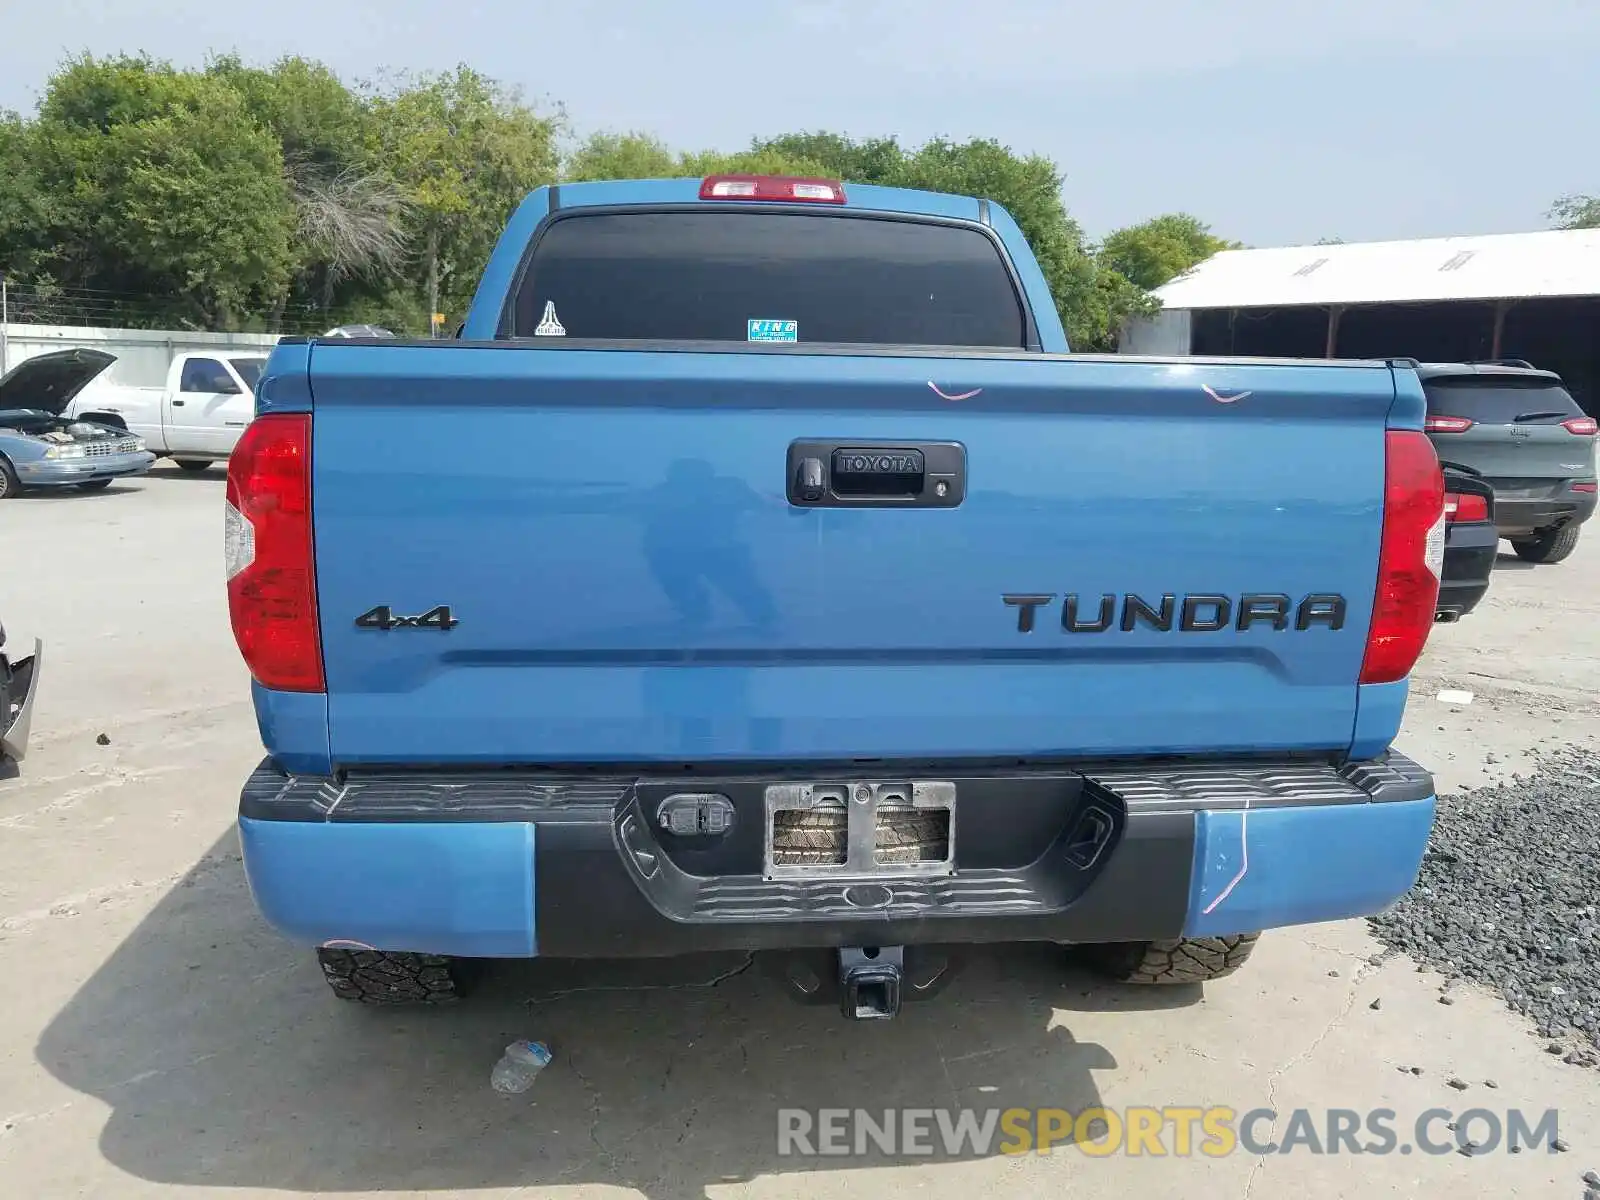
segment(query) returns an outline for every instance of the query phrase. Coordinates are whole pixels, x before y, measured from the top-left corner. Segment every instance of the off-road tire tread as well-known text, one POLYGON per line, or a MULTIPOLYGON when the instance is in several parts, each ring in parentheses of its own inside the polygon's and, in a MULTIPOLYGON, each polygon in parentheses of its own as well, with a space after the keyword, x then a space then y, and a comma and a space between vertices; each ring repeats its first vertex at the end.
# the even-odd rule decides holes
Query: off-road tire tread
POLYGON ((847 842, 847 813, 842 809, 824 810, 785 814, 784 824, 773 831, 774 856, 785 865, 832 865, 841 861, 847 842))
MULTIPOLYGON (((787 820, 774 834, 774 851, 784 865, 836 865, 843 860, 847 842, 847 814, 842 810, 822 810, 799 814, 787 820)), ((918 813, 880 824, 876 832, 879 862, 889 864, 941 861, 948 855, 948 818, 943 814, 922 814, 918 813)))
POLYGON ((1546 533, 1530 538, 1520 538, 1512 541, 1512 547, 1517 556, 1523 560, 1538 564, 1552 564, 1562 562, 1572 554, 1577 544, 1581 527, 1578 523, 1570 523, 1552 533, 1546 533))
POLYGON ((900 863, 934 861, 943 861, 948 855, 948 841, 949 821, 946 813, 921 813, 901 817, 891 823, 880 823, 875 834, 879 862, 884 863, 900 863))
POLYGON ((423 1005, 442 1005, 456 1002, 461 997, 461 983, 454 960, 444 956, 403 952, 318 948, 317 957, 328 985, 339 998, 352 1002, 378 1006, 423 1005))
POLYGON ((1174 985, 1204 983, 1231 975, 1247 962, 1260 936, 1259 932, 1219 937, 1181 938, 1091 947, 1091 960, 1099 970, 1120 982, 1144 985, 1174 985))

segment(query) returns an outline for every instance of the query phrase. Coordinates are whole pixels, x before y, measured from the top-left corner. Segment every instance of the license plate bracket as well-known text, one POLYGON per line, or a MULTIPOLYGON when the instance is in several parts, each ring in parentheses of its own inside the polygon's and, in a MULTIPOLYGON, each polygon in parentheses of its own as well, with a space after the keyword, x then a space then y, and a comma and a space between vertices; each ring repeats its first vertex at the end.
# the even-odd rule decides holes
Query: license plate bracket
POLYGON ((945 876, 954 872, 957 787, 952 781, 863 779, 769 784, 764 791, 763 872, 766 879, 874 879, 945 876))

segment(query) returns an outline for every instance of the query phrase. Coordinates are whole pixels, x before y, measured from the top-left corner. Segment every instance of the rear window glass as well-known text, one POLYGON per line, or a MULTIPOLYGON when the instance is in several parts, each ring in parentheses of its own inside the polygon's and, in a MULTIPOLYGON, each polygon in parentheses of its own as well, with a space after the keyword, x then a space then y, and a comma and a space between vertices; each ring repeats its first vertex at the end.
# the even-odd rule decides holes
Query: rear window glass
POLYGON ((1483 424, 1559 422, 1584 414, 1565 388, 1546 379, 1508 377, 1490 378, 1472 376, 1424 381, 1428 415, 1458 416, 1483 424))
POLYGON ((899 220, 722 211, 580 215, 553 222, 541 238, 516 301, 512 333, 519 337, 535 336, 541 322, 571 338, 748 341, 1025 348, 1024 314, 1007 266, 990 238, 971 228, 899 220))

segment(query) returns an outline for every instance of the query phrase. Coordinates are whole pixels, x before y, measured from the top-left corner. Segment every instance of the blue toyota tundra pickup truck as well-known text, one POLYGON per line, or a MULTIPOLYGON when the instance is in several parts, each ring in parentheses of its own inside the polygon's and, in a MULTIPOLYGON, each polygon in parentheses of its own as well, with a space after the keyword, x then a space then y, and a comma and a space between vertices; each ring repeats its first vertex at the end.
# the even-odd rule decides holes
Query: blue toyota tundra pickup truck
POLYGON ((722 177, 541 187, 510 219, 456 340, 284 340, 271 355, 227 482, 227 597, 267 755, 242 788, 239 825, 250 888, 266 919, 315 953, 338 996, 373 1003, 450 1000, 475 961, 508 957, 645 957, 717 950, 771 951, 797 989, 859 1018, 890 1017, 942 974, 955 947, 1036 940, 1077 947, 1118 979, 1147 983, 1208 981, 1237 969, 1263 929, 1376 913, 1413 885, 1435 813, 1432 776, 1391 748, 1438 600, 1445 496, 1417 373, 1407 364, 1071 355, 1042 272, 1012 217, 984 199, 779 177, 722 177))

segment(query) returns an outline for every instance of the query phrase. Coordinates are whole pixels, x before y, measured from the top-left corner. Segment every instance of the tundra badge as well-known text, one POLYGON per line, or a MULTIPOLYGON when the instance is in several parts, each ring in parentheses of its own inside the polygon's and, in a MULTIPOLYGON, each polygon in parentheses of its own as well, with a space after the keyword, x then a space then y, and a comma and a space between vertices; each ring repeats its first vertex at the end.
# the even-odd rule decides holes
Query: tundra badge
MULTIPOLYGON (((1189 633, 1217 632, 1232 625, 1241 632, 1259 624, 1274 630, 1306 631, 1315 625, 1338 631, 1345 623, 1347 600, 1337 593, 1312 593, 1295 603, 1287 594, 1264 593, 1235 596, 1215 594, 1163 594, 1155 604, 1137 594, 1107 594, 1084 598, 1068 593, 1061 601, 1060 630, 1065 633, 1105 633, 1115 627, 1127 633, 1142 625, 1155 631, 1189 633)), ((1055 602, 1055 594, 1002 594, 1003 604, 1016 610, 1016 631, 1030 634, 1036 626, 1036 611, 1055 602)))

